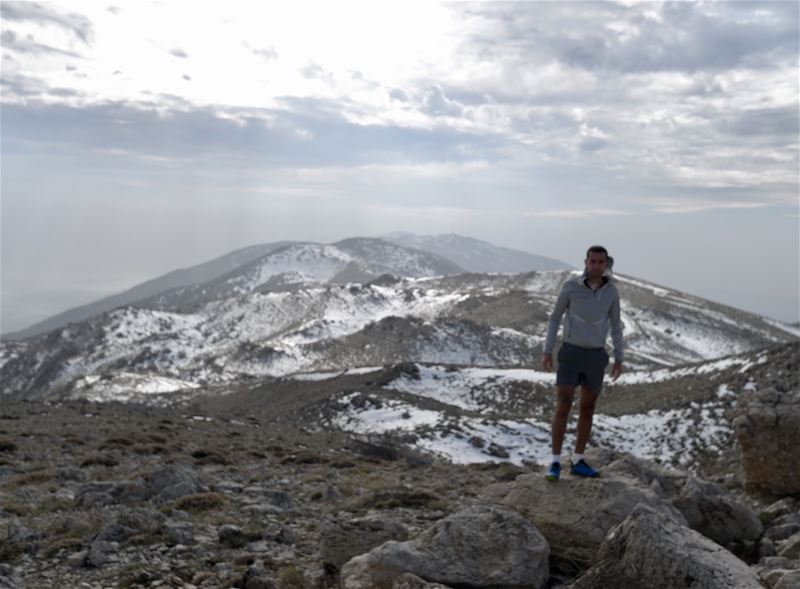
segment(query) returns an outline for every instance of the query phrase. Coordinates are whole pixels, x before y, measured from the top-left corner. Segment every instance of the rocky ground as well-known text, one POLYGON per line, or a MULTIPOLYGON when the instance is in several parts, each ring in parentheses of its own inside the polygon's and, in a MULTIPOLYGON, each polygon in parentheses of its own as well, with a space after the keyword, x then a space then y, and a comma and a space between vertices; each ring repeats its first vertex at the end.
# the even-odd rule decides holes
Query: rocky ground
POLYGON ((0 420, 0 561, 12 565, 16 574, 0 586, 46 588, 55 587, 263 587, 246 576, 270 577, 278 587, 326 586, 335 569, 323 563, 326 558, 341 564, 344 556, 324 557, 321 550, 354 557, 350 545, 322 544, 323 531, 368 515, 396 521, 404 536, 416 534, 436 520, 470 503, 488 483, 515 477, 523 470, 508 464, 461 467, 433 461, 388 445, 358 441, 336 432, 311 433, 284 421, 283 416, 252 415, 242 420, 201 416, 169 410, 112 404, 68 403, 57 405, 17 402, 3 404, 0 420))
MULTIPOLYGON (((323 588, 340 586, 344 564, 388 540, 409 541, 465 509, 512 505, 542 530, 552 549, 543 587, 567 586, 591 563, 590 555, 620 548, 600 544, 611 525, 626 518, 638 499, 620 503, 618 497, 645 497, 659 513, 637 512, 635 517, 642 521, 672 514, 676 505, 687 523, 732 550, 763 586, 783 589, 800 585, 800 511, 797 496, 746 495, 741 472, 723 472, 718 460, 707 476, 726 485, 713 488, 685 474, 665 474, 605 450, 593 456, 596 463, 610 466, 604 481, 571 481, 569 475, 556 487, 543 484, 540 467, 488 462, 470 465, 453 465, 404 445, 402 439, 387 437, 366 438, 318 427, 332 395, 356 391, 378 394, 404 372, 400 367, 320 381, 269 380, 218 392, 213 396, 188 398, 182 406, 162 407, 115 403, 3 401, 0 416, 0 588, 223 587, 323 588), (617 517, 593 523, 594 544, 578 559, 561 552, 565 532, 547 518, 570 509, 555 502, 542 512, 543 499, 557 502, 559 495, 575 504, 590 496, 592 501, 617 501, 607 512, 617 517), (702 530, 711 512, 726 522, 725 530, 702 530)), ((792 392, 797 399, 797 345, 777 353, 773 362, 736 371, 727 377, 792 392)), ((697 382, 674 390, 657 387, 608 395, 608 408, 641 404, 645 389, 653 403, 692 402, 714 393, 718 385, 697 382)), ((608 579, 619 573, 607 568, 590 570, 597 579, 608 579)), ((432 587, 407 578, 394 587, 432 587)), ((577 587, 593 587, 587 574, 577 587)), ((369 587, 352 580, 346 587, 369 587)), ((734 446, 724 464, 732 465, 734 446)))

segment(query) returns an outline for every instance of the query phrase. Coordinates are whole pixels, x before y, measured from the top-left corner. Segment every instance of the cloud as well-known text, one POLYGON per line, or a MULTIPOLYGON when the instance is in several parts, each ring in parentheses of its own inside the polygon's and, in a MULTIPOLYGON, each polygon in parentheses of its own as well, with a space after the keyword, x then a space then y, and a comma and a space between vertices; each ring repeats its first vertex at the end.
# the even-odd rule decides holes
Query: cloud
POLYGON ((573 209, 557 209, 538 211, 525 211, 521 214, 526 217, 543 218, 564 218, 571 219, 586 218, 602 216, 626 216, 633 213, 617 209, 604 209, 600 208, 590 209, 584 209, 577 208, 573 209))
POLYGON ((421 92, 421 111, 432 116, 447 116, 458 117, 462 115, 464 107, 454 100, 449 99, 442 88, 439 84, 434 84, 421 92))
MULTIPOLYGON (((325 166, 412 162, 459 162, 473 159, 470 153, 480 153, 483 159, 488 159, 496 148, 493 139, 445 130, 432 131, 388 126, 353 124, 341 115, 341 103, 334 101, 286 98, 280 101, 282 108, 252 109, 187 108, 178 96, 175 100, 160 96, 150 105, 111 102, 77 107, 28 101, 24 104, 7 104, 3 106, 3 138, 5 144, 12 145, 18 142, 70 146, 79 150, 114 150, 146 156, 203 158, 221 154, 231 163, 238 161, 243 165, 276 166, 325 166)), ((15 93, 30 95, 53 91, 28 78, 16 78, 13 89, 15 93)))
POLYGON ((766 202, 754 202, 734 201, 693 199, 679 198, 656 201, 654 209, 658 213, 681 214, 694 213, 712 210, 737 209, 754 209, 763 208, 769 206, 766 202))
POLYGON ((722 132, 749 138, 756 137, 777 136, 796 140, 800 134, 800 115, 796 104, 773 107, 759 108, 748 108, 719 117, 716 121, 717 128, 722 132))
POLYGON ((61 49, 37 42, 31 34, 21 38, 13 31, 7 30, 0 33, 0 41, 3 47, 19 53, 35 55, 42 55, 46 54, 59 55, 77 58, 81 58, 80 55, 74 52, 61 49))
POLYGON ((325 83, 334 88, 336 81, 334 75, 326 70, 319 64, 312 61, 305 66, 298 69, 298 71, 303 78, 310 80, 316 79, 325 83))
MULTIPOLYGON (((80 93, 70 88, 62 88, 49 86, 38 78, 27 76, 23 74, 3 72, 0 82, 5 96, 12 96, 19 99, 50 97, 75 97, 80 96, 80 93)), ((6 104, 3 107, 3 124, 7 122, 5 117, 11 112, 10 105, 6 104)), ((3 136, 5 139, 5 132, 3 136)))
POLYGON ((9 21, 28 21, 43 25, 55 25, 73 34, 85 44, 90 45, 93 41, 94 33, 92 23, 86 16, 75 13, 62 14, 54 10, 48 5, 24 1, 5 1, 0 4, 0 16, 9 21))
POLYGON ((277 60, 279 56, 278 53, 274 47, 258 48, 250 46, 246 41, 242 44, 246 48, 252 53, 268 62, 272 61, 277 60))
POLYGON ((639 72, 721 70, 740 67, 753 68, 772 68, 777 62, 795 59, 798 51, 798 4, 789 2, 760 2, 756 4, 740 2, 706 4, 694 2, 636 3, 534 2, 511 4, 470 4, 460 7, 467 19, 477 24, 470 42, 472 53, 497 58, 499 53, 515 63, 513 67, 525 70, 522 60, 527 57, 541 63, 554 59, 572 68, 595 71, 639 72))

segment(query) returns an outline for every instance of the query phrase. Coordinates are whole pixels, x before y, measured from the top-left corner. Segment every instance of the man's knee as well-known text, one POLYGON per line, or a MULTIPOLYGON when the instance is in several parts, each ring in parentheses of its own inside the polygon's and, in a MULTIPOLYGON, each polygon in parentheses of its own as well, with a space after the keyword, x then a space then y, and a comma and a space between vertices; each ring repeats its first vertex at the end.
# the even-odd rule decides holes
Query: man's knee
POLYGON ((583 412, 594 413, 597 398, 597 394, 592 391, 586 387, 581 387, 580 407, 580 411, 583 412))
POLYGON ((572 405, 575 391, 575 386, 557 385, 557 396, 556 403, 557 409, 569 411, 572 405))

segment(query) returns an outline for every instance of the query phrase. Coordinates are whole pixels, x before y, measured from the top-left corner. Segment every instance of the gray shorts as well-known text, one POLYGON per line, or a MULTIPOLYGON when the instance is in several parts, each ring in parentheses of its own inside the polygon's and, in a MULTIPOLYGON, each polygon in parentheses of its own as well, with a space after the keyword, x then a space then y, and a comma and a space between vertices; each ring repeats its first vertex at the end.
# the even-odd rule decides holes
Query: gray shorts
POLYGON ((572 386, 584 385, 595 394, 599 394, 602 388, 605 369, 609 362, 609 356, 604 348, 584 348, 564 342, 557 355, 558 362, 556 384, 572 386))

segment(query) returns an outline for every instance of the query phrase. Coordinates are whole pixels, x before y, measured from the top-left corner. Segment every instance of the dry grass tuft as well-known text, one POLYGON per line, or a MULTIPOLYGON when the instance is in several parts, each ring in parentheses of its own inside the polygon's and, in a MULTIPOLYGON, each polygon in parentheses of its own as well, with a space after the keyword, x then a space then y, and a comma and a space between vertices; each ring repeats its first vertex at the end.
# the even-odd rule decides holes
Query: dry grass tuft
POLYGON ((193 494, 182 497, 175 502, 175 508, 195 513, 200 512, 219 509, 223 508, 226 503, 226 499, 221 494, 214 492, 206 492, 193 494))

